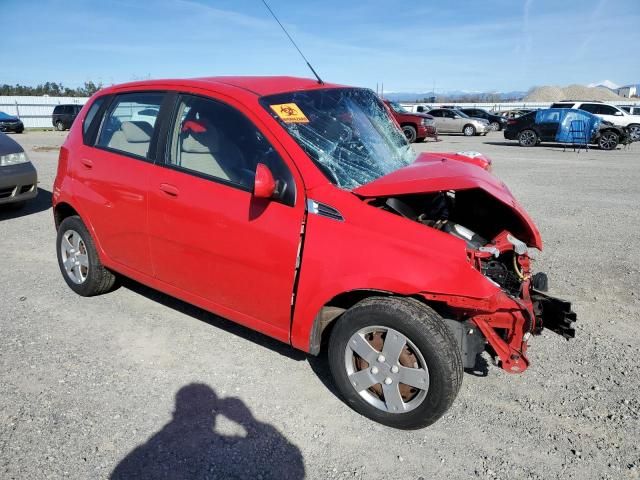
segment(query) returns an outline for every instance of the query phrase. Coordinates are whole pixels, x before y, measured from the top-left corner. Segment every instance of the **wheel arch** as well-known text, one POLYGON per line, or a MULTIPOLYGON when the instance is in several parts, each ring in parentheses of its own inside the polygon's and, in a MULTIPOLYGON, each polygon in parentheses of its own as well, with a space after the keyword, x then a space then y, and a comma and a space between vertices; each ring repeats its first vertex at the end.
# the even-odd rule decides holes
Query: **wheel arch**
POLYGON ((439 302, 434 302, 427 300, 424 296, 411 294, 407 295, 384 290, 362 288, 343 292, 335 296, 322 306, 315 316, 309 335, 309 353, 313 355, 318 355, 322 350, 331 333, 332 328, 343 313, 358 303, 366 299, 374 297, 387 297, 410 298, 418 301, 430 307, 443 317, 451 312, 446 304, 439 302))
POLYGON ((61 202, 56 204, 53 209, 55 226, 57 230, 64 219, 74 215, 81 216, 78 212, 73 206, 66 202, 61 202))

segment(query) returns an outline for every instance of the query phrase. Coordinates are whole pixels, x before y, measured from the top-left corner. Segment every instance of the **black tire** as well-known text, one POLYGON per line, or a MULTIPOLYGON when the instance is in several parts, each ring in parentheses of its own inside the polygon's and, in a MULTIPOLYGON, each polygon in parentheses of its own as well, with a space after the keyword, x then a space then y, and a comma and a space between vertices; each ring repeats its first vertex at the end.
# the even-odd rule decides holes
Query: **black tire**
MULTIPOLYGON (((328 355, 330 367, 334 381, 345 402, 357 412, 377 422, 398 429, 416 429, 428 426, 437 421, 451 406, 461 386, 463 373, 463 365, 459 345, 439 315, 429 307, 414 299, 398 297, 371 297, 360 302, 344 313, 338 320, 331 333, 328 355), (381 409, 371 404, 352 386, 346 366, 349 355, 348 345, 353 336, 361 330, 371 326, 392 328, 414 344, 424 360, 425 368, 428 372, 428 387, 420 403, 411 410, 400 413, 393 413, 381 409)), ((377 387, 384 388, 383 384, 376 384, 363 392, 368 395, 372 388, 377 387)), ((377 363, 382 370, 384 363, 377 363)), ((402 382, 396 381, 399 387, 402 382)))
POLYGON ((473 125, 469 124, 468 124, 464 126, 462 132, 465 136, 475 136, 476 134, 476 129, 473 125))
POLYGON ((416 138, 415 143, 423 143, 425 141, 426 137, 422 137, 420 138, 416 138))
POLYGON ((58 120, 55 124, 55 127, 57 131, 63 131, 65 130, 64 125, 62 121, 58 120))
POLYGON ((404 125, 403 127, 402 125, 402 130, 408 142, 411 143, 415 142, 417 137, 417 132, 416 128, 410 125, 404 125))
POLYGON ((501 129, 501 125, 499 122, 495 121, 490 123, 490 126, 493 131, 500 131, 501 129))
POLYGON ((108 292, 113 289, 116 282, 116 276, 102 265, 99 258, 91 235, 79 216, 71 216, 64 219, 59 226, 57 234, 56 247, 58 262, 60 270, 68 286, 75 292, 80 295, 85 297, 98 295, 108 292), (84 247, 79 249, 87 257, 88 263, 86 271, 86 278, 80 283, 75 282, 65 268, 62 250, 62 244, 65 234, 70 231, 72 231, 78 234, 84 247))
POLYGON ((598 145, 600 149, 605 150, 615 150, 617 147, 619 142, 619 138, 618 134, 610 130, 602 132, 598 140, 598 145))
POLYGON ((22 134, 24 130, 22 129, 20 130, 16 130, 15 133, 18 134, 22 134))
POLYGON ((629 138, 630 136, 630 141, 635 142, 636 142, 640 141, 640 124, 630 124, 628 127, 630 133, 629 138))
POLYGON ((526 129, 518 133, 518 141, 521 147, 531 147, 536 146, 539 142, 538 136, 534 130, 526 129))

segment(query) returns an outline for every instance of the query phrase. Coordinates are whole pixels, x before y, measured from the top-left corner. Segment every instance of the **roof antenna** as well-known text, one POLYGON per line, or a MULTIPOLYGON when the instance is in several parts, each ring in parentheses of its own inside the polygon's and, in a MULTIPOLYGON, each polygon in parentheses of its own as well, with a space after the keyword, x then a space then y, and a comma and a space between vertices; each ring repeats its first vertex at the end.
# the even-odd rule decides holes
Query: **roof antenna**
POLYGON ((289 34, 284 27, 267 3, 266 0, 262 0, 263 3, 280 26, 293 45, 302 57, 316 78, 319 84, 324 84, 324 83, 297 45, 289 34))

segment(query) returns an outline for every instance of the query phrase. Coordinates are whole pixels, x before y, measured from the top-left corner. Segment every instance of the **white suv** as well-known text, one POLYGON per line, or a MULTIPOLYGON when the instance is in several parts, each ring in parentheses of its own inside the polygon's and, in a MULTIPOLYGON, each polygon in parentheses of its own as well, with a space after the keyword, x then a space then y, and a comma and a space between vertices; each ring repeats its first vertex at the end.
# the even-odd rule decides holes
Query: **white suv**
POLYGON ((550 108, 569 108, 580 109, 596 115, 601 118, 614 124, 619 126, 628 127, 631 141, 640 141, 640 115, 632 115, 618 107, 611 105, 595 101, 588 102, 578 101, 563 101, 561 102, 553 103, 550 108))

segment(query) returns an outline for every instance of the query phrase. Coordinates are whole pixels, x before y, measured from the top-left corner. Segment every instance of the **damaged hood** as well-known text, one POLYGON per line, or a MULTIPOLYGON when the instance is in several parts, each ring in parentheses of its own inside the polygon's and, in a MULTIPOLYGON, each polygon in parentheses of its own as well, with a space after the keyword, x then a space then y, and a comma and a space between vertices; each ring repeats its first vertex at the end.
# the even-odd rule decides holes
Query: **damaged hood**
POLYGON ((354 193, 362 197, 386 197, 411 194, 481 189, 508 207, 520 225, 524 236, 521 240, 531 247, 542 249, 542 242, 539 231, 530 217, 514 197, 506 185, 496 177, 480 167, 472 164, 440 157, 436 154, 421 154, 413 164, 397 170, 353 190, 354 193))

